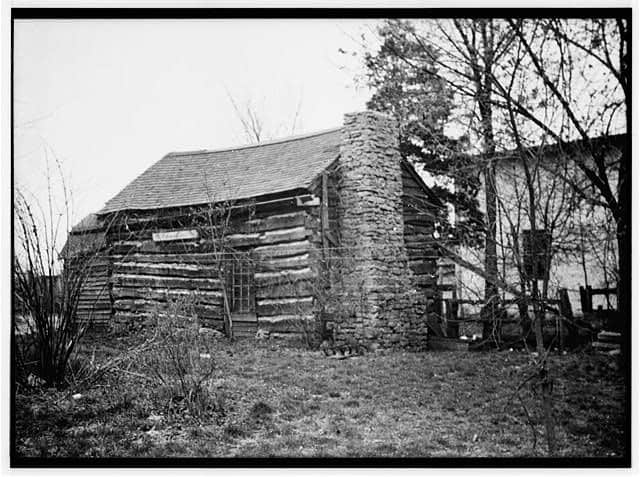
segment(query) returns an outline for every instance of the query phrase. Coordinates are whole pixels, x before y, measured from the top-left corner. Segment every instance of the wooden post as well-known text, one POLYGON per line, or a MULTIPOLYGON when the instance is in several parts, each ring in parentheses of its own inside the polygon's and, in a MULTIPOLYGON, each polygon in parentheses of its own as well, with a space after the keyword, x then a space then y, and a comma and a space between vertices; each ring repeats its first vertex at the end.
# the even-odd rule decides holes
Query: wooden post
MULTIPOLYGON (((567 289, 563 288, 559 288, 558 293, 559 299, 559 303, 560 315, 565 318, 571 323, 573 322, 573 314, 569 297, 567 289)), ((563 330, 563 323, 564 322, 560 321, 559 332, 559 345, 560 351, 564 351, 564 337, 562 332, 563 330)), ((575 329, 572 324, 566 327, 569 336, 568 337, 570 342, 573 343, 575 340, 571 338, 571 333, 576 333, 576 329, 575 329)))

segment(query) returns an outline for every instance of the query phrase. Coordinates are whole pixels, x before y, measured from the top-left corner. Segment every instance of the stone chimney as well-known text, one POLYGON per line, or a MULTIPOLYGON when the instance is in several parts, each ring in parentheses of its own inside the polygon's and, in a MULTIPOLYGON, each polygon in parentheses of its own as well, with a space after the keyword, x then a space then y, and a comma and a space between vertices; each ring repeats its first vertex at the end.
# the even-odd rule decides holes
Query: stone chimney
POLYGON ((338 170, 338 180, 340 240, 343 256, 342 287, 345 302, 352 305, 338 319, 335 328, 335 338, 338 343, 355 339, 359 342, 387 347, 423 346, 426 339, 426 324, 423 318, 426 299, 415 290, 404 241, 401 157, 399 152, 397 123, 392 117, 375 112, 345 114, 338 170))

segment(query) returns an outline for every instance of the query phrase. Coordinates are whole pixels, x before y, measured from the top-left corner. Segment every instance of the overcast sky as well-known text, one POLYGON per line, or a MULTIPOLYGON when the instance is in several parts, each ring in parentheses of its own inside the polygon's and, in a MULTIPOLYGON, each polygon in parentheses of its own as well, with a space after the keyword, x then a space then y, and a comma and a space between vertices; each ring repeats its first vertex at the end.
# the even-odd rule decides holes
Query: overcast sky
POLYGON ((299 121, 296 134, 340 126, 344 113, 363 109, 370 92, 353 84, 360 67, 358 58, 338 53, 339 48, 354 49, 355 39, 373 23, 353 20, 39 20, 35 21, 16 21, 14 43, 14 97, 15 183, 35 194, 42 203, 46 201, 46 164, 54 155, 61 160, 66 178, 74 195, 74 222, 101 208, 103 204, 149 166, 170 151, 219 148, 247 143, 229 97, 230 93, 241 107, 250 101, 266 123, 266 131, 276 136, 289 136, 292 119, 300 101, 299 121))

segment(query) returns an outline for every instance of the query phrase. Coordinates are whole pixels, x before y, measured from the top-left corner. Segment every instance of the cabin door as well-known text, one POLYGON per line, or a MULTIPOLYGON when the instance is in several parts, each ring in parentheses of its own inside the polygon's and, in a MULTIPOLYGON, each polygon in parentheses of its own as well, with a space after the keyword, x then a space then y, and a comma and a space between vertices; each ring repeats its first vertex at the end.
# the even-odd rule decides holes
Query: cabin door
POLYGON ((235 254, 230 261, 230 267, 227 280, 227 293, 231 314, 232 327, 235 337, 254 336, 257 330, 257 317, 255 309, 255 300, 254 265, 248 254, 235 254))

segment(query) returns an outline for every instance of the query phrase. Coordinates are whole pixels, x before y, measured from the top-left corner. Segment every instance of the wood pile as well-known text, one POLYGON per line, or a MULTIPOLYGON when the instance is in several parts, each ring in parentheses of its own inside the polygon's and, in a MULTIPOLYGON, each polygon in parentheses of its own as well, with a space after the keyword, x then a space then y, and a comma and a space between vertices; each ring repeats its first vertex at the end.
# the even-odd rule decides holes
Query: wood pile
POLYGON ((620 333, 608 331, 600 331, 597 336, 597 340, 592 343, 593 348, 600 352, 601 352, 613 355, 619 354, 621 350, 621 343, 622 337, 620 333))

